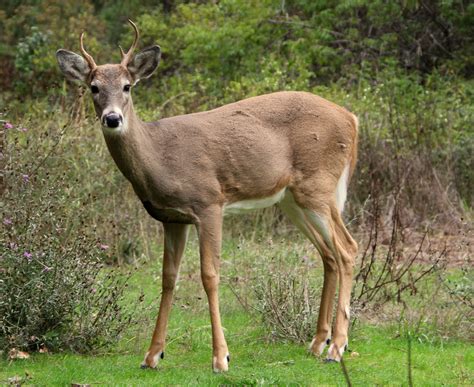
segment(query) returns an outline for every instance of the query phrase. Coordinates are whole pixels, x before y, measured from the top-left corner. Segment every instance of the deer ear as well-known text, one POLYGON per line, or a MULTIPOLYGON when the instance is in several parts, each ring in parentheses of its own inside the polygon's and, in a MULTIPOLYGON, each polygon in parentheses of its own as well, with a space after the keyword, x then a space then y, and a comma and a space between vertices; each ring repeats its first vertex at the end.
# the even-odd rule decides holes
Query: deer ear
POLYGON ((88 64, 85 59, 81 56, 73 52, 62 49, 59 49, 56 53, 56 57, 60 68, 63 73, 67 79, 72 80, 86 81, 87 78, 90 72, 90 68, 88 64))
POLYGON ((133 78, 135 83, 141 79, 150 77, 158 66, 160 60, 161 54, 161 50, 159 46, 156 45, 149 48, 144 49, 135 55, 133 59, 127 66, 128 69, 133 78))

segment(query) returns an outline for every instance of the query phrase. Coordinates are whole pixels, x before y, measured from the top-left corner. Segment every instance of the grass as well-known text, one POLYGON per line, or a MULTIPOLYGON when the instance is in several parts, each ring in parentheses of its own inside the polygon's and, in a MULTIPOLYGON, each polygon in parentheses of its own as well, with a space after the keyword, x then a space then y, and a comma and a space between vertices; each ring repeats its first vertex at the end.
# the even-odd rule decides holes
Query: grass
MULTIPOLYGON (((86 356, 68 353, 46 354, 33 354, 28 360, 0 361, 0 384, 15 376, 23 378, 28 375, 26 382, 36 385, 68 385, 72 383, 142 385, 180 384, 185 385, 256 385, 260 384, 345 385, 345 380, 339 364, 328 364, 309 355, 306 346, 289 343, 270 343, 258 316, 244 309, 229 289, 230 280, 238 271, 249 273, 258 263, 259 257, 272 256, 271 251, 289 255, 314 254, 297 240, 287 244, 260 243, 230 242, 224 243, 221 296, 223 322, 231 355, 230 371, 225 374, 213 374, 211 370, 211 334, 205 294, 200 284, 196 244, 194 239, 187 250, 170 322, 168 345, 164 359, 156 370, 141 370, 139 365, 147 348, 157 312, 161 263, 149 262, 137 269, 131 280, 128 293, 132 300, 141 290, 145 293, 146 310, 142 311, 143 318, 140 324, 131 328, 128 335, 106 353, 86 356)), ((364 323, 356 325, 351 335, 350 350, 344 359, 353 385, 407 385, 407 340, 395 324, 383 326, 364 323)), ((474 381, 474 348, 466 341, 434 341, 412 340, 412 370, 414 385, 472 385, 474 381)), ((239 290, 252 286, 252 282, 245 282, 239 290)), ((312 272, 319 274, 320 262, 312 272)))
MULTIPOLYGON (((29 360, 1 364, 5 367, 0 373, 0 381, 16 375, 31 375, 31 382, 37 385, 61 385, 73 383, 104 384, 114 383, 133 384, 202 384, 209 385, 232 384, 344 384, 344 379, 338 364, 327 364, 307 354, 305 346, 281 343, 268 343, 263 339, 264 333, 256 320, 244 312, 235 311, 223 317, 232 357, 230 373, 215 376, 210 370, 210 329, 205 311, 197 313, 177 307, 171 317, 170 341, 165 358, 157 370, 142 370, 138 367, 147 344, 141 339, 141 352, 138 347, 126 351, 126 344, 122 342, 122 353, 108 353, 93 357, 69 354, 35 355, 29 360)), ((351 349, 361 355, 357 357, 346 356, 346 364, 353 384, 407 384, 407 344, 405 339, 396 337, 390 328, 366 326, 354 331, 351 342, 351 349)), ((473 347, 461 342, 441 345, 434 345, 414 342, 413 347, 413 377, 416 384, 430 384, 449 385, 472 384, 474 353, 473 347)))
MULTIPOLYGON (((68 385, 72 383, 103 384, 179 384, 190 385, 253 384, 333 384, 344 385, 344 378, 339 364, 327 364, 309 355, 304 346, 281 343, 268 343, 262 339, 263 333, 257 321, 242 312, 224 316, 225 327, 232 357, 230 371, 226 374, 212 374, 211 369, 210 329, 206 316, 183 310, 173 313, 170 334, 171 341, 167 349, 165 358, 156 370, 141 370, 139 366, 146 346, 143 342, 141 354, 133 350, 128 353, 110 353, 92 357, 68 354, 43 355, 38 353, 28 360, 9 363, 3 362, 0 381, 15 376, 31 375, 31 383, 38 385, 68 385)), ((360 385, 381 385, 391 384, 402 385, 407 383, 407 342, 402 338, 395 338, 391 329, 366 326, 353 333, 350 347, 361 355, 357 357, 346 356, 345 360, 352 383, 360 385)), ((473 383, 474 349, 465 343, 451 343, 443 345, 433 345, 415 342, 412 347, 413 375, 415 385, 457 385, 473 383)))

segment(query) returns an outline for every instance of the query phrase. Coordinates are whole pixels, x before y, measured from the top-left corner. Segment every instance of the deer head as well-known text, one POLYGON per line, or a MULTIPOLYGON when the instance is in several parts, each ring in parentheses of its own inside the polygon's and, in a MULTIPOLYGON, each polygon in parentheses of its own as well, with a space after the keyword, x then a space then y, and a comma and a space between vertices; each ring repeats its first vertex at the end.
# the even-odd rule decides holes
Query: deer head
POLYGON ((135 32, 135 38, 129 50, 125 53, 121 47, 122 60, 120 64, 113 64, 97 65, 91 55, 85 50, 83 42, 84 32, 80 37, 80 48, 82 56, 68 50, 60 49, 55 53, 61 70, 67 79, 84 82, 90 88, 96 112, 104 130, 110 133, 120 133, 128 128, 128 120, 133 113, 133 106, 131 96, 131 88, 141 79, 150 77, 156 69, 160 60, 161 51, 158 45, 147 48, 134 55, 132 54, 138 45, 139 33, 135 24, 130 19, 129 21, 135 32))

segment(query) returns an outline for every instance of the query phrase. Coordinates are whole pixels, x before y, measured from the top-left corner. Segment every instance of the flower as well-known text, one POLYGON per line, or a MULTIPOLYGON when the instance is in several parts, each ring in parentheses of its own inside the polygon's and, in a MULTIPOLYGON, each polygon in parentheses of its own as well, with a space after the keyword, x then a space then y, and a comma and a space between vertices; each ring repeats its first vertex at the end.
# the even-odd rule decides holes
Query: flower
POLYGON ((45 266, 43 270, 41 271, 44 272, 46 272, 44 273, 51 271, 51 267, 45 266))
POLYGON ((15 242, 10 242, 9 245, 10 249, 15 250, 19 247, 18 246, 15 242))
POLYGON ((23 253, 23 256, 29 260, 31 260, 32 256, 32 254, 30 252, 26 251, 23 253))
POLYGON ((100 244, 100 249, 105 251, 105 250, 109 249, 109 246, 105 244, 100 244))
POLYGON ((19 129, 19 131, 26 132, 28 131, 28 129, 24 127, 23 127, 19 129))
POLYGON ((24 183, 29 183, 30 179, 29 175, 25 174, 23 174, 22 177, 24 183))
POLYGON ((4 218, 3 223, 6 226, 12 225, 13 222, 12 221, 10 218, 4 218))
POLYGON ((4 128, 7 129, 12 129, 13 127, 13 125, 9 122, 5 122, 4 124, 4 128))

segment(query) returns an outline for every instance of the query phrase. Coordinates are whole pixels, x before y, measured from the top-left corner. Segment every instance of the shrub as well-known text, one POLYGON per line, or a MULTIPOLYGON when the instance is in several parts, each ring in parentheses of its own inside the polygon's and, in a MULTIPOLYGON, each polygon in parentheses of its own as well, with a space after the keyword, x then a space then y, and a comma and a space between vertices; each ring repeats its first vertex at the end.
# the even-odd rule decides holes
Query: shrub
POLYGON ((304 254, 303 250, 297 249, 289 253, 280 245, 273 249, 268 257, 262 254, 263 262, 256 267, 255 276, 251 281, 254 297, 251 306, 261 317, 263 322, 267 329, 269 339, 276 341, 291 341, 301 343, 306 343, 314 336, 320 295, 320 287, 322 283, 322 277, 311 275, 310 268, 314 265, 309 257, 304 254))
POLYGON ((272 340, 292 341, 300 343, 306 343, 314 336, 317 316, 317 306, 320 301, 314 286, 310 282, 306 271, 293 269, 282 271, 278 271, 272 272, 264 278, 260 278, 254 287, 255 295, 257 302, 256 308, 259 312, 272 340))
MULTIPOLYGON (((56 126, 48 127, 50 123, 45 119, 46 132, 23 128, 25 122, 20 125, 5 124, 6 136, 6 158, 5 173, 6 189, 1 198, 0 273, 0 347, 4 349, 13 348, 34 349, 44 345, 52 350, 69 349, 80 351, 92 351, 116 341, 124 330, 132 323, 132 310, 126 306, 123 299, 128 277, 103 265, 105 261, 113 259, 112 248, 106 245, 93 221, 96 209, 92 205, 88 207, 78 179, 80 170, 70 164, 62 143, 72 146, 63 129, 56 130, 56 126)), ((65 127, 71 127, 69 122, 65 127)))
MULTIPOLYGON (((95 252, 98 248, 93 241, 84 235, 78 237, 67 246, 62 238, 54 234, 36 232, 30 229, 28 240, 18 243, 10 241, 24 239, 20 233, 9 233, 8 242, 3 238, 1 242, 2 266, 0 277, 0 345, 2 349, 18 348, 30 350, 37 350, 44 346, 50 350, 60 350, 67 349, 84 352, 98 349, 119 339, 121 334, 132 322, 132 313, 124 311, 122 303, 124 290, 127 285, 127 277, 118 276, 104 268, 100 254, 95 252)), ((36 223, 37 219, 30 219, 40 230, 44 224, 36 223)), ((13 220, 17 225, 20 220, 16 215, 13 220)))

